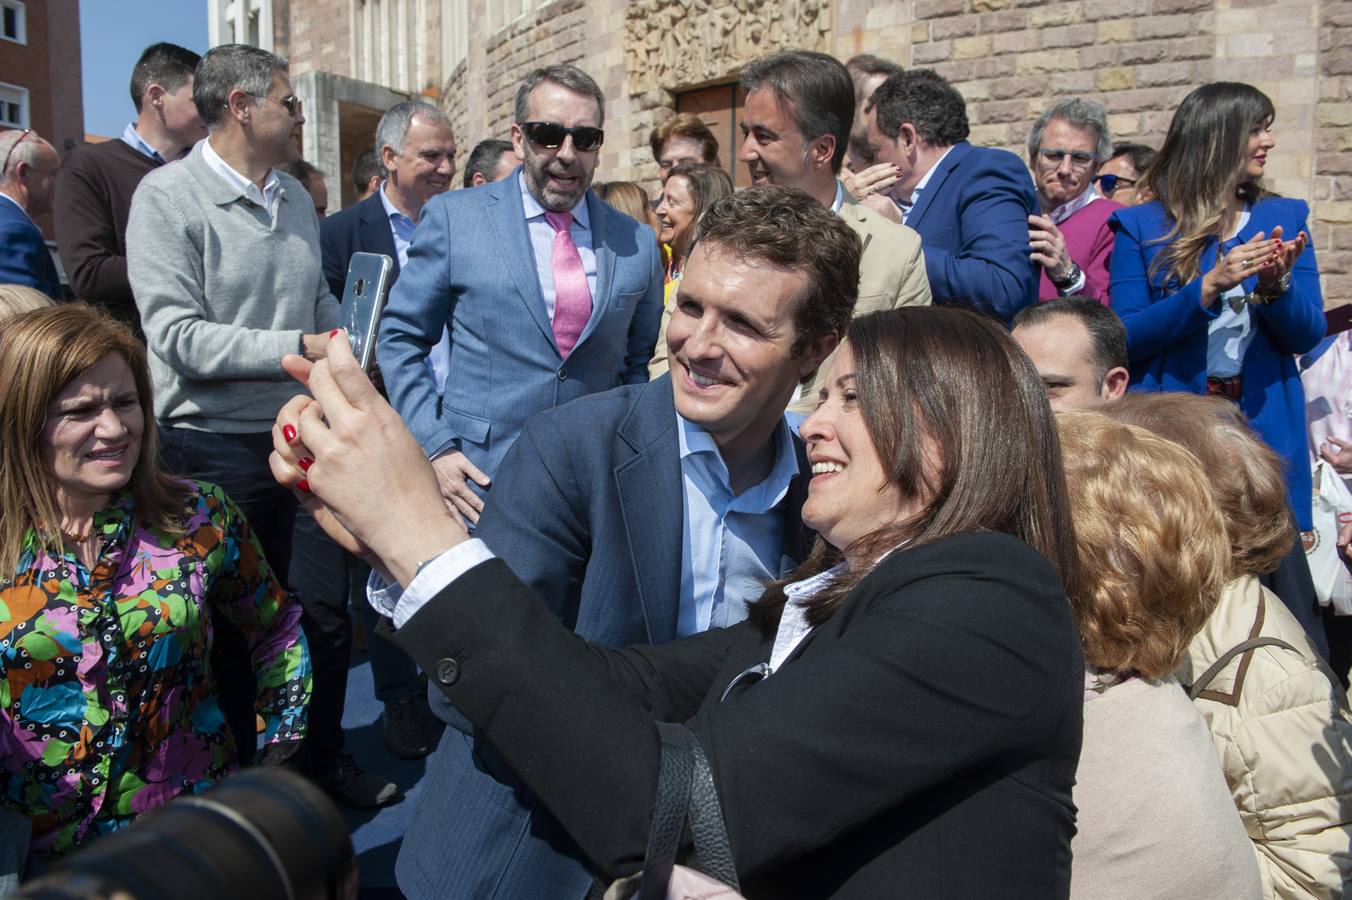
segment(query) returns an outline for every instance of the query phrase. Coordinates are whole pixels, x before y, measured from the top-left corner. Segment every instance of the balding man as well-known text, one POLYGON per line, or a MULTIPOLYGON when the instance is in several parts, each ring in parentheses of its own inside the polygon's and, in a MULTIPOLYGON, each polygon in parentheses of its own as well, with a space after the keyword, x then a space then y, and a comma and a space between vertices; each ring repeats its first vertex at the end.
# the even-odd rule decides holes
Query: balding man
POLYGON ((56 174, 61 161, 53 147, 30 129, 0 133, 0 227, 0 283, 19 284, 37 289, 56 299, 60 294, 60 279, 54 262, 34 218, 51 211, 56 174))

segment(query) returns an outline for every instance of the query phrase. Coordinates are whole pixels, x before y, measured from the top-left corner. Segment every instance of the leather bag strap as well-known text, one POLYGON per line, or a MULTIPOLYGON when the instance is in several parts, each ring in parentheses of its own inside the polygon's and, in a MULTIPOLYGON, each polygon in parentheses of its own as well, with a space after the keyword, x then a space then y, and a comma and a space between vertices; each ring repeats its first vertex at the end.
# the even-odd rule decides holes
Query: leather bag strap
POLYGON ((695 758, 693 752, 694 734, 680 724, 657 723, 661 745, 659 779, 639 893, 640 900, 665 900, 668 886, 683 833, 689 805, 695 758))
POLYGON ((1275 637, 1257 637, 1242 642, 1229 649, 1207 668, 1201 675, 1187 690, 1189 698, 1195 700, 1198 696, 1223 669, 1237 656, 1262 646, 1275 646, 1283 648, 1302 656, 1301 651, 1287 642, 1275 637))

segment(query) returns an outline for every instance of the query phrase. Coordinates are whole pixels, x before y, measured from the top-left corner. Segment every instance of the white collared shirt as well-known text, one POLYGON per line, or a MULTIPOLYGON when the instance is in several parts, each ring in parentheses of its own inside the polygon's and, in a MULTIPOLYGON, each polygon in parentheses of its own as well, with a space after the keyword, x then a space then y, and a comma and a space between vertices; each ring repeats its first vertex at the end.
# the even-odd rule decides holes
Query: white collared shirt
POLYGON ((1068 218, 1094 201, 1101 198, 1091 183, 1081 194, 1051 211, 1048 216, 1054 224, 1059 225, 1068 218))
POLYGON ((274 169, 269 169, 262 189, 234 169, 217 154, 209 138, 204 141, 203 158, 207 165, 233 187, 239 190, 242 196, 247 200, 265 208, 271 210, 280 190, 280 182, 274 169))
POLYGON ((844 194, 843 183, 837 178, 835 195, 831 207, 832 214, 839 215, 844 199, 844 194))
POLYGON ((924 190, 944 159, 954 147, 950 146, 933 164, 912 190, 910 197, 904 201, 898 200, 898 204, 902 210, 904 224, 917 203, 922 191, 924 190))

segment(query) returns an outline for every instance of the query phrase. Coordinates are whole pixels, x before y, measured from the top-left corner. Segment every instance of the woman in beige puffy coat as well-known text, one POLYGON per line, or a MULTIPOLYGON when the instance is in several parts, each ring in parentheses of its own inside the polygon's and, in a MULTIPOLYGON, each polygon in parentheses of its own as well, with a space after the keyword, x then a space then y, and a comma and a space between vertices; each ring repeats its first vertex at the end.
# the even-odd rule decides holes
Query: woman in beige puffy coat
POLYGON ((1254 435, 1242 413, 1231 402, 1217 397, 1157 393, 1132 395, 1103 409, 1119 421, 1142 426, 1189 449, 1202 463, 1224 515, 1232 549, 1232 578, 1207 624, 1191 642, 1179 676, 1208 725, 1235 802, 1258 857, 1265 898, 1352 898, 1352 731, 1347 698, 1299 624, 1279 598, 1258 583, 1257 576, 1274 570, 1296 537, 1287 505, 1280 464, 1274 453, 1254 435))

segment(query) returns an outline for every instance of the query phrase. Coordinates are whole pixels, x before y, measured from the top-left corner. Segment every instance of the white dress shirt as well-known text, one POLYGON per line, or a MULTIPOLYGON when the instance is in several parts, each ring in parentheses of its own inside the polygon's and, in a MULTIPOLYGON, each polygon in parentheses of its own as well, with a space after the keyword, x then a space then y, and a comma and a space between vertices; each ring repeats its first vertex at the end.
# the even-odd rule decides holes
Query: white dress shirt
POLYGON ((218 155, 207 138, 203 147, 203 158, 207 165, 233 187, 237 188, 245 199, 271 211, 280 191, 280 182, 274 169, 269 169, 262 188, 235 170, 218 155))

